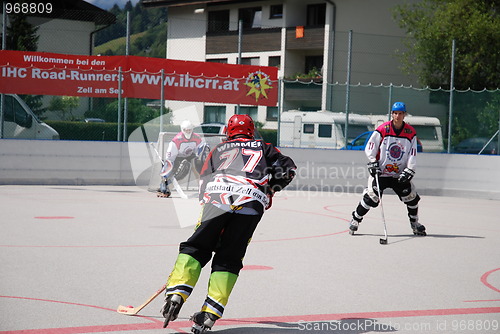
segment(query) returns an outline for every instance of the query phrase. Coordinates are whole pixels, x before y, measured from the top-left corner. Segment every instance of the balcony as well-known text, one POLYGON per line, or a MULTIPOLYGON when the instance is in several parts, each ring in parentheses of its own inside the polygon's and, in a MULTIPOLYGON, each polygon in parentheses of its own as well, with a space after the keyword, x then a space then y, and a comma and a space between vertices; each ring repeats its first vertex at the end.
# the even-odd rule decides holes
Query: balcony
MULTIPOLYGON (((281 51, 281 28, 269 28, 267 29, 244 29, 242 36, 242 52, 281 51)), ((304 29, 304 38, 296 38, 296 27, 292 27, 286 28, 286 50, 323 50, 324 46, 324 26, 306 27, 304 29)), ((224 32, 207 32, 206 39, 206 54, 238 53, 238 31, 226 31, 224 32)))
POLYGON ((306 26, 304 29, 304 37, 300 38, 296 38, 296 27, 290 27, 286 29, 286 50, 311 50, 324 49, 324 42, 325 30, 324 26, 318 26, 310 27, 306 26))
MULTIPOLYGON (((242 35, 242 52, 253 52, 276 51, 281 51, 281 28, 270 28, 268 29, 244 29, 242 35)), ((238 53, 238 31, 228 31, 224 32, 211 33, 207 32, 206 39, 206 54, 234 53, 238 53)))

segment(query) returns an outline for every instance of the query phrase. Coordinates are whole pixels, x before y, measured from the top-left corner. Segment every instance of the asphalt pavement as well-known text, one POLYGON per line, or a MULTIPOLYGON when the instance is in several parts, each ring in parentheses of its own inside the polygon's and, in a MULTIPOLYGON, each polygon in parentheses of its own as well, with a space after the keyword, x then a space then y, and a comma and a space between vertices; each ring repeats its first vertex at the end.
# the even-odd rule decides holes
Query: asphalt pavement
MULTIPOLYGON (((380 208, 370 210, 355 236, 348 235, 348 220, 362 195, 327 192, 287 191, 278 194, 256 230, 244 261, 245 265, 231 296, 223 318, 216 322, 212 333, 387 333, 500 333, 500 201, 424 195, 420 203, 420 221, 427 227, 428 235, 423 237, 414 236, 409 225, 405 207, 393 194, 383 196, 389 243, 381 246, 379 240, 384 234, 380 208)), ((0 241, 0 333, 24 334, 109 333, 133 334, 190 333, 189 317, 201 307, 205 298, 210 266, 205 268, 193 293, 181 310, 179 318, 163 330, 160 312, 164 295, 156 298, 135 317, 116 313, 118 305, 140 306, 164 284, 177 256, 179 243, 190 237, 200 209, 193 192, 187 192, 191 199, 182 199, 174 192, 172 199, 157 198, 155 194, 134 186, 13 186, 0 186, 1 229, 0 241)))

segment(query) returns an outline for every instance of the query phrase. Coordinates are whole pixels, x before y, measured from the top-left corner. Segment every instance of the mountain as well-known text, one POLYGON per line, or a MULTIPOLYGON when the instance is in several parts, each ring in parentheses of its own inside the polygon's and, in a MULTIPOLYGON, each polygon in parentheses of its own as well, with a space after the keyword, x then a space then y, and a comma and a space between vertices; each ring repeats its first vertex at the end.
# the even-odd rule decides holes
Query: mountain
POLYGON ((120 8, 124 8, 126 3, 130 1, 132 5, 136 5, 139 1, 139 0, 87 0, 85 1, 93 5, 102 9, 107 10, 111 9, 115 4, 120 8))
MULTIPOLYGON (((166 53, 167 26, 166 22, 167 16, 167 8, 152 8, 144 9, 141 3, 138 0, 134 6, 128 0, 126 5, 123 9, 117 5, 113 5, 108 11, 116 16, 117 20, 116 23, 96 33, 95 40, 94 54, 107 55, 125 55, 126 51, 126 22, 127 12, 126 7, 130 13, 130 43, 129 54, 132 55, 164 58, 166 53)), ((105 0, 89 0, 96 2, 105 0)), ((111 4, 114 1, 106 1, 111 4)))

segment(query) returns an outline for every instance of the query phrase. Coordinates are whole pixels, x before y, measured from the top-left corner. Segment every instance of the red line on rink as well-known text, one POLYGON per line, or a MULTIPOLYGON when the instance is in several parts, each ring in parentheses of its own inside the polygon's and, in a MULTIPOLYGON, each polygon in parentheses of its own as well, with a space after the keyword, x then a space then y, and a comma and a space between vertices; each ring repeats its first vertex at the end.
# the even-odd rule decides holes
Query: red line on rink
MULTIPOLYGON (((304 315, 296 316, 284 316, 236 319, 221 319, 217 321, 217 325, 233 326, 238 325, 277 323, 291 323, 351 319, 368 318, 372 319, 387 318, 416 317, 453 315, 480 314, 500 313, 500 307, 482 307, 480 308, 468 308, 446 309, 393 311, 349 313, 304 315)), ((128 331, 156 329, 161 329, 163 322, 153 318, 140 316, 140 318, 151 321, 152 323, 132 324, 101 325, 57 328, 13 330, 7 331, 0 331, 3 334, 67 334, 128 331)), ((67 302, 32 298, 9 296, 0 296, 0 298, 10 298, 59 303, 66 304, 89 307, 115 312, 115 310, 98 306, 67 302)), ((188 328, 192 326, 192 321, 175 321, 169 325, 169 328, 176 330, 182 333, 187 333, 181 328, 188 328)))
POLYGON ((497 292, 500 292, 500 289, 499 289, 495 287, 489 283, 488 284, 487 278, 488 280, 489 275, 496 271, 499 271, 500 269, 500 268, 496 268, 496 269, 491 270, 487 272, 481 276, 481 282, 489 288, 497 292))

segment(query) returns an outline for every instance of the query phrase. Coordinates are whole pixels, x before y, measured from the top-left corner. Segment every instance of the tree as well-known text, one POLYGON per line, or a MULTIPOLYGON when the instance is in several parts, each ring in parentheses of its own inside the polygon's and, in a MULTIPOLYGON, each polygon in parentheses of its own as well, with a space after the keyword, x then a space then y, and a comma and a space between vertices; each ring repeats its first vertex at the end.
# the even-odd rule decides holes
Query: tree
MULTIPOLYGON (((145 105, 145 100, 140 99, 128 98, 127 119, 127 123, 145 123, 151 120, 160 116, 160 112, 159 109, 152 108, 145 105)), ((118 108, 118 100, 113 100, 113 101, 85 113, 85 117, 91 117, 102 118, 109 122, 116 122, 118 118, 117 112, 118 108)), ((171 112, 171 109, 165 110, 165 114, 171 112)), ((122 109, 123 107, 123 100, 122 102, 122 109)), ((123 122, 123 115, 122 120, 123 122)))
POLYGON ((423 0, 419 3, 400 5, 395 8, 394 15, 399 22, 400 27, 406 30, 410 37, 406 44, 408 50, 402 53, 402 58, 405 72, 418 75, 421 84, 434 88, 449 88, 450 84, 451 58, 451 50, 452 40, 456 40, 455 69, 455 76, 454 85, 456 89, 466 89, 470 88, 474 90, 495 89, 500 87, 500 3, 496 0, 423 0))
MULTIPOLYGON (((37 33, 39 28, 34 26, 27 21, 27 16, 21 13, 18 14, 13 14, 9 15, 10 24, 7 28, 6 48, 9 50, 26 51, 37 51, 39 36, 37 33)), ((37 116, 41 117, 45 111, 42 101, 43 97, 42 95, 22 95, 21 97, 37 116)))
POLYGON ((52 111, 59 112, 62 120, 75 120, 75 116, 71 112, 79 106, 79 97, 73 96, 64 96, 60 97, 58 96, 52 98, 49 104, 48 110, 52 111), (68 116, 69 113, 69 118, 68 116))
POLYGON ((137 2, 134 7, 129 0, 122 10, 116 3, 109 11, 117 17, 116 23, 111 26, 96 33, 95 44, 97 46, 116 39, 116 42, 106 50, 100 50, 99 53, 103 55, 121 55, 125 54, 125 46, 119 46, 125 42, 126 30, 126 21, 127 11, 130 11, 130 20, 131 36, 130 55, 165 58, 166 54, 167 27, 166 20, 167 12, 166 8, 152 8, 144 9, 141 1, 137 2), (143 32, 139 37, 134 35, 143 32))
POLYGON ((7 28, 7 34, 6 45, 7 49, 11 50, 26 51, 36 51, 38 42, 39 36, 37 35, 38 27, 35 27, 28 22, 26 15, 22 14, 14 14, 9 16, 10 24, 7 28))

